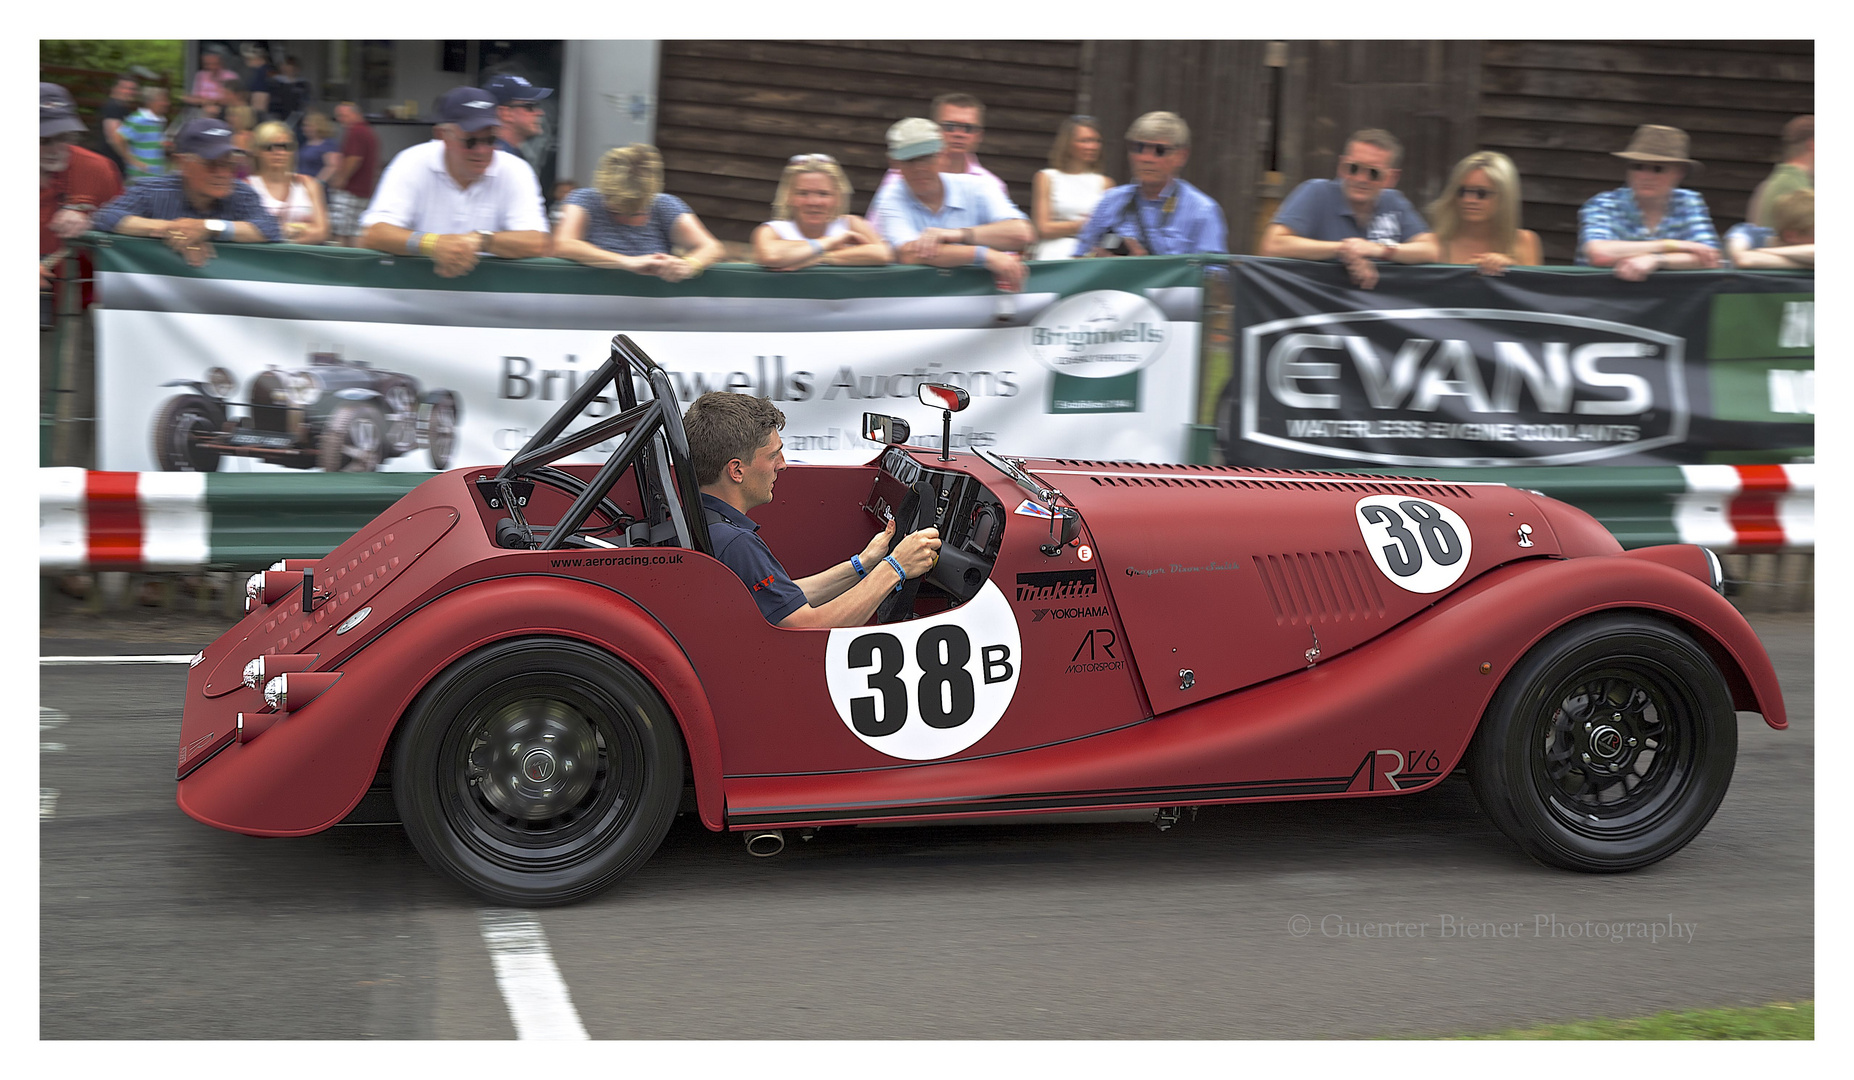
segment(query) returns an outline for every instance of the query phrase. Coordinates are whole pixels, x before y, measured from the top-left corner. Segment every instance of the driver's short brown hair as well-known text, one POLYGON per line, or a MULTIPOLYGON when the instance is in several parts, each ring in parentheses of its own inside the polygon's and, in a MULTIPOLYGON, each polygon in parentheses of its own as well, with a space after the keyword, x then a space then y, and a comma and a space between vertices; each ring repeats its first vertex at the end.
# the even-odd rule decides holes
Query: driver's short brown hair
POLYGON ((704 393, 690 404, 682 419, 697 484, 703 486, 716 483, 729 462, 736 459, 749 462, 775 431, 785 425, 785 415, 766 398, 720 391, 704 393))

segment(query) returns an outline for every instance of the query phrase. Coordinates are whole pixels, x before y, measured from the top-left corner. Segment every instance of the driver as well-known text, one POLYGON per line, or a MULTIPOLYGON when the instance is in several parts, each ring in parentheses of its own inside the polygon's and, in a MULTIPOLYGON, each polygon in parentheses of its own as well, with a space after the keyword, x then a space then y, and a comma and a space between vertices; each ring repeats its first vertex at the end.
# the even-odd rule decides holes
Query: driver
POLYGON ((682 418, 715 555, 743 580, 767 621, 786 628, 823 628, 866 624, 884 600, 906 580, 927 573, 938 560, 939 532, 931 527, 907 535, 889 552, 896 525, 892 520, 858 554, 823 571, 794 582, 757 533, 759 527, 745 512, 772 501, 777 474, 786 467, 779 430, 785 423, 783 412, 766 399, 729 392, 708 392, 693 401, 682 418))

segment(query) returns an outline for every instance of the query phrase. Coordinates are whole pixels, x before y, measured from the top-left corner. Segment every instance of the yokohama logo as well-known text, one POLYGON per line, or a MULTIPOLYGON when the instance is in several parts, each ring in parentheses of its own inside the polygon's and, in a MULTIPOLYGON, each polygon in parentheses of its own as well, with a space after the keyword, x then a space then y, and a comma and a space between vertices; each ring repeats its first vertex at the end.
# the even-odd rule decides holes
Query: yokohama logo
POLYGON ((1021 573, 1017 575, 1016 599, 1020 601, 1069 599, 1095 595, 1099 592, 1096 570, 1078 570, 1053 572, 1021 573))

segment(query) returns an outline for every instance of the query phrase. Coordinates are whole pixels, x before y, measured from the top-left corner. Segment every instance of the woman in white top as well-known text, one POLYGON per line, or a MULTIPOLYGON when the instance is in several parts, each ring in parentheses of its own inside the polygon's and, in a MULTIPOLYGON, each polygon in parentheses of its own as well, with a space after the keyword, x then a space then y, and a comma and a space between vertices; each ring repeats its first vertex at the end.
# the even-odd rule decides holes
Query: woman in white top
POLYGON ((329 237, 328 220, 321 184, 312 177, 295 172, 296 142, 288 127, 280 122, 268 121, 258 126, 252 134, 256 161, 254 172, 244 181, 254 189, 265 206, 279 222, 285 242, 319 245, 329 237))
POLYGON ((1048 159, 1052 167, 1039 170, 1032 179, 1032 218, 1040 239, 1031 252, 1032 259, 1041 260, 1075 257, 1075 238, 1105 191, 1113 185, 1113 180, 1099 171, 1103 142, 1094 117, 1070 116, 1058 130, 1048 159))
POLYGON ((816 265, 861 266, 883 265, 893 261, 893 250, 863 218, 848 214, 852 188, 841 167, 827 154, 793 156, 782 173, 772 205, 773 219, 756 228, 751 237, 755 263, 772 270, 793 270, 816 265))

